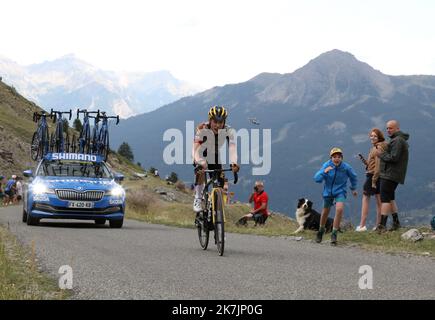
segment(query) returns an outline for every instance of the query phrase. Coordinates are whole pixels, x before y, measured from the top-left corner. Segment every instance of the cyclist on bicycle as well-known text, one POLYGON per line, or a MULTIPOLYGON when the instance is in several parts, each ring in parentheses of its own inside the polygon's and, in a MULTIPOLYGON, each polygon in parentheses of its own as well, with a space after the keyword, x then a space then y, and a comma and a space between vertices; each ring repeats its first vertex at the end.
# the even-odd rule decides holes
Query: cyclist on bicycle
MULTIPOLYGON (((201 169, 206 170, 222 169, 222 165, 220 159, 219 150, 227 140, 229 152, 229 159, 232 166, 232 171, 236 173, 240 170, 237 164, 237 153, 233 129, 226 125, 226 120, 228 113, 225 107, 221 106, 212 106, 208 113, 208 121, 197 125, 193 146, 192 154, 195 167, 201 168, 195 171, 195 196, 193 204, 193 209, 196 214, 195 223, 202 209, 202 195, 205 185, 205 173, 201 169), (209 154, 206 150, 210 150, 209 154)), ((219 179, 223 188, 225 179, 223 172, 219 179)))

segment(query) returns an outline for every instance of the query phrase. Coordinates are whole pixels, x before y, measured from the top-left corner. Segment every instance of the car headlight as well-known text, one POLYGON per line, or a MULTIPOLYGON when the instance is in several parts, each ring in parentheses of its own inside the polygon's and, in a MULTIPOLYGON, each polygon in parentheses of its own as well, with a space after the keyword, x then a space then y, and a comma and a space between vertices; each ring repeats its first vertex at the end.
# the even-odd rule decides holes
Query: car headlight
POLYGON ((36 195, 49 194, 53 194, 54 192, 54 190, 47 187, 45 184, 41 183, 36 183, 32 188, 33 193, 36 195))
POLYGON ((120 197, 124 196, 125 192, 123 188, 120 186, 115 186, 114 188, 109 191, 109 195, 115 197, 120 197))

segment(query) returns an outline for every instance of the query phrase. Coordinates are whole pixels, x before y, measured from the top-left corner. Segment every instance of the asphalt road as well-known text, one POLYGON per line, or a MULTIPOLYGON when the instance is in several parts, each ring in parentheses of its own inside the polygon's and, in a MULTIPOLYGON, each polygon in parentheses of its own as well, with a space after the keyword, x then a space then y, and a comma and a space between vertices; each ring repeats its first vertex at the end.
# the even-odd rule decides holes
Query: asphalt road
POLYGON ((201 249, 198 242, 196 230, 156 225, 126 219, 123 229, 111 229, 107 226, 97 226, 90 222, 49 220, 34 228, 21 222, 21 207, 0 208, 0 223, 9 226, 9 230, 28 246, 34 241, 38 260, 44 270, 56 278, 60 277, 59 268, 64 265, 72 266, 74 299, 279 299, 435 299, 435 260, 423 257, 407 257, 368 252, 356 248, 330 247, 328 240, 320 245, 307 241, 296 241, 285 237, 275 238, 227 233, 225 253, 223 257, 218 256, 215 245, 211 243, 207 252, 201 249), (359 268, 363 265, 370 265, 373 271, 373 289, 361 290, 358 285, 360 277, 359 268))

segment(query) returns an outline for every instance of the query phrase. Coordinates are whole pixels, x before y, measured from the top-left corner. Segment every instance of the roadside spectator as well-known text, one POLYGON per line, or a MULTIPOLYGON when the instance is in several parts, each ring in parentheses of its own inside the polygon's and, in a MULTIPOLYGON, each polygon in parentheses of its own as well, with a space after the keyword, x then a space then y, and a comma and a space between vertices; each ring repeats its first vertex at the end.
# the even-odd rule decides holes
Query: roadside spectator
POLYGON ((248 219, 253 219, 255 222, 255 227, 257 224, 264 225, 269 215, 268 209, 268 196, 264 189, 264 183, 261 181, 255 181, 254 192, 250 195, 249 203, 254 203, 254 209, 249 213, 244 216, 238 220, 237 225, 247 225, 248 219))
POLYGON ((0 176, 0 200, 3 204, 3 200, 5 196, 3 188, 3 184, 4 176, 0 176))
POLYGON ((356 229, 357 232, 362 232, 367 231, 366 223, 370 205, 370 197, 375 195, 376 203, 376 211, 377 213, 374 231, 380 223, 381 219, 381 209, 380 186, 379 173, 380 175, 380 158, 376 156, 376 149, 386 150, 387 146, 383 133, 378 128, 374 128, 369 133, 369 137, 373 147, 370 149, 367 161, 361 156, 360 156, 366 167, 366 180, 363 187, 363 192, 361 212, 361 220, 359 225, 356 229))
POLYGON ((326 222, 329 215, 330 209, 335 203, 336 209, 331 238, 331 245, 337 245, 337 233, 340 227, 341 219, 344 213, 344 203, 346 199, 347 189, 347 180, 349 179, 351 183, 350 190, 351 188, 353 196, 357 197, 356 185, 357 187, 357 175, 351 166, 343 161, 343 151, 339 148, 332 148, 330 152, 330 160, 324 163, 322 167, 314 176, 315 182, 320 183, 324 182, 323 198, 324 200, 323 209, 321 214, 320 227, 316 237, 316 242, 321 243, 324 234, 326 222))
POLYGON ((20 203, 21 199, 22 201, 23 194, 22 179, 22 177, 17 177, 16 180, 16 188, 15 203, 20 203))
POLYGON ((382 206, 381 209, 381 221, 378 227, 379 234, 387 230, 386 228, 388 217, 391 214, 393 218, 393 222, 389 231, 393 231, 400 228, 400 222, 398 216, 398 208, 395 199, 395 191, 399 183, 400 184, 404 184, 407 169, 409 154, 408 150, 409 146, 407 141, 409 138, 409 134, 400 131, 400 126, 398 121, 394 120, 389 120, 386 125, 386 130, 390 140, 385 151, 377 149, 376 154, 380 159, 380 190, 382 206))
POLYGON ((4 205, 12 204, 13 202, 16 191, 16 175, 12 175, 11 179, 6 183, 5 190, 4 205))

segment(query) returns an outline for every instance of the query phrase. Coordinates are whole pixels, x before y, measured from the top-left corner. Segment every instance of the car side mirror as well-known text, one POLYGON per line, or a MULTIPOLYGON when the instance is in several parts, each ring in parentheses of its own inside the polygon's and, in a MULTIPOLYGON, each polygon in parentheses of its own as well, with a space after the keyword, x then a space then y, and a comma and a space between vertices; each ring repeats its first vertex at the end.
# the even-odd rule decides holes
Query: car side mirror
POLYGON ((120 182, 124 180, 124 175, 117 173, 115 174, 114 175, 114 179, 116 182, 120 182))
POLYGON ((33 174, 32 170, 25 170, 24 172, 23 170, 23 175, 26 177, 32 177, 33 175, 33 174))

